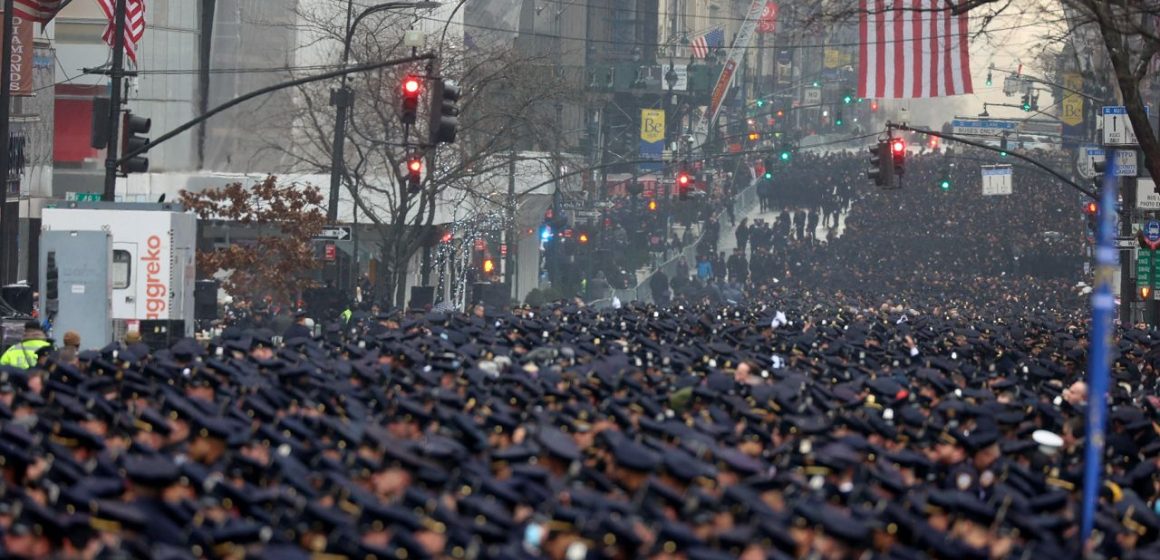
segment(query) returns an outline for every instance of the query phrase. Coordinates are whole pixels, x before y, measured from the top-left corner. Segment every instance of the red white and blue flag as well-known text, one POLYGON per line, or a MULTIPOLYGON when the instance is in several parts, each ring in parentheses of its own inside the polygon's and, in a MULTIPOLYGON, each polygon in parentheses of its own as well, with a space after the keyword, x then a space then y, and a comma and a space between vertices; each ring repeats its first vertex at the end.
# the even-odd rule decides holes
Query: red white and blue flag
POLYGON ((967 14, 952 14, 953 5, 947 0, 860 0, 860 44, 858 97, 879 99, 892 98, 925 98, 969 94, 973 92, 969 63, 967 14))
POLYGON ((14 0, 14 12, 35 22, 45 24, 52 20, 61 9, 71 2, 71 0, 14 0))
MULTIPOLYGON (((125 17, 124 40, 125 53, 135 66, 138 62, 137 53, 137 47, 143 36, 145 28, 145 11, 144 0, 125 0, 126 12, 125 17)), ((108 22, 102 38, 110 47, 114 47, 115 23, 115 12, 117 0, 96 0, 108 18, 108 22)))
POLYGON ((690 45, 692 52, 693 58, 706 58, 708 53, 723 46, 725 37, 723 28, 717 27, 693 39, 690 45))

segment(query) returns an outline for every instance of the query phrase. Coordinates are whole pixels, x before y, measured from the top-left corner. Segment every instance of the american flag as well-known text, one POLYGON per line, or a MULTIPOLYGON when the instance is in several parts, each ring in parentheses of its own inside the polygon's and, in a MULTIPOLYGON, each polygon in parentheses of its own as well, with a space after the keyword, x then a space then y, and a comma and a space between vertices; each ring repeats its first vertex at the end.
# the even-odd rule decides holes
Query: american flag
POLYGON ((45 24, 52 20, 59 11, 72 1, 70 0, 15 0, 14 6, 15 12, 24 16, 38 23, 45 24))
POLYGON ((691 43, 691 47, 692 53, 695 58, 705 58, 712 49, 722 48, 724 41, 724 29, 719 27, 711 30, 695 38, 691 43))
MULTIPOLYGON (((135 66, 138 62, 136 50, 138 44, 143 36, 145 28, 145 11, 144 0, 125 0, 126 11, 124 43, 125 53, 135 66)), ((103 35, 103 40, 112 47, 114 43, 115 17, 116 0, 97 0, 109 20, 103 35)))
POLYGON ((968 94, 973 92, 969 63, 967 14, 953 15, 949 0, 860 0, 860 44, 858 96, 877 99, 890 98, 924 98, 968 94))

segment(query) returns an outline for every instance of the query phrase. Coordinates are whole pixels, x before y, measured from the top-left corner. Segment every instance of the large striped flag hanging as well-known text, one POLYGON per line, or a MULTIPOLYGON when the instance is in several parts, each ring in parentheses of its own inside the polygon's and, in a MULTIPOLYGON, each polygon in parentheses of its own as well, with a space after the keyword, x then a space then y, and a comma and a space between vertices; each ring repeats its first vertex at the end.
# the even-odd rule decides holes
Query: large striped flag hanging
POLYGON ((705 58, 711 50, 723 47, 725 37, 723 28, 717 27, 693 39, 690 45, 693 57, 696 58, 705 58))
POLYGON ((858 96, 869 98, 921 98, 968 94, 973 92, 969 63, 967 14, 952 15, 952 4, 947 0, 860 0, 860 51, 858 96))
MULTIPOLYGON (((125 0, 126 12, 124 43, 125 53, 133 63, 137 65, 137 46, 142 38, 145 30, 145 11, 144 0, 125 0)), ((103 35, 103 39, 110 47, 114 46, 115 24, 115 10, 117 0, 96 0, 109 20, 103 35)))
POLYGON ((37 23, 45 24, 52 20, 61 9, 71 2, 71 0, 14 0, 14 8, 15 12, 37 23))

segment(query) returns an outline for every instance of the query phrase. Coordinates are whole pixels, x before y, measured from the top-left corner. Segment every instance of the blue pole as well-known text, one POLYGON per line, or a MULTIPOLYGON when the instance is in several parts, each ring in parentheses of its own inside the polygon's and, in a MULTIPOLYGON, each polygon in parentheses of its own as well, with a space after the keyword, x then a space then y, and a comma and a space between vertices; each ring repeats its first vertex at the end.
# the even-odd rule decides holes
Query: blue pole
MULTIPOLYGON (((1109 149, 1100 199, 1096 249, 1095 288, 1092 295, 1091 349, 1088 366, 1088 396, 1085 438, 1081 543, 1085 552, 1092 531, 1101 485, 1102 461, 1104 454, 1107 407, 1106 402, 1110 371, 1110 352, 1115 306, 1112 282, 1119 255, 1115 247, 1114 225, 1118 192, 1116 151, 1109 149)), ((1128 305, 1133 294, 1121 294, 1121 305, 1128 305)))

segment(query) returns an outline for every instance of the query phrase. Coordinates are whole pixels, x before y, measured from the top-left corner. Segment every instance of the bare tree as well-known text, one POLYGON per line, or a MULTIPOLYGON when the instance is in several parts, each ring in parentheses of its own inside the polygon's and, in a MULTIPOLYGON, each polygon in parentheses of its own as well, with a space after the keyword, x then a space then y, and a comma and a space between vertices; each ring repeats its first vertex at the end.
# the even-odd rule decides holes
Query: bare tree
MULTIPOLYGON (((557 104, 569 102, 579 87, 555 69, 555 61, 548 57, 521 56, 510 50, 470 50, 450 41, 438 50, 443 54, 438 66, 402 67, 356 76, 349 82, 356 95, 346 139, 344 186, 363 218, 376 227, 379 250, 379 291, 388 303, 402 304, 411 260, 423 247, 436 243, 432 226, 436 224, 437 209, 475 204, 482 189, 491 194, 494 175, 504 174, 517 151, 553 148, 560 131, 555 117, 557 104), (405 75, 431 76, 437 74, 461 87, 459 135, 455 144, 438 147, 428 146, 424 103, 416 126, 405 126, 400 120, 400 85, 405 75), (417 153, 427 161, 419 189, 408 189, 405 162, 417 153)), ((299 89, 299 112, 294 117, 294 141, 287 151, 300 172, 329 171, 332 151, 334 113, 328 102, 330 83, 299 89)), ((406 50, 397 32, 400 15, 366 19, 352 44, 352 60, 365 61, 397 57, 406 50)), ((325 14, 302 18, 322 36, 333 34, 332 15, 325 14)))

